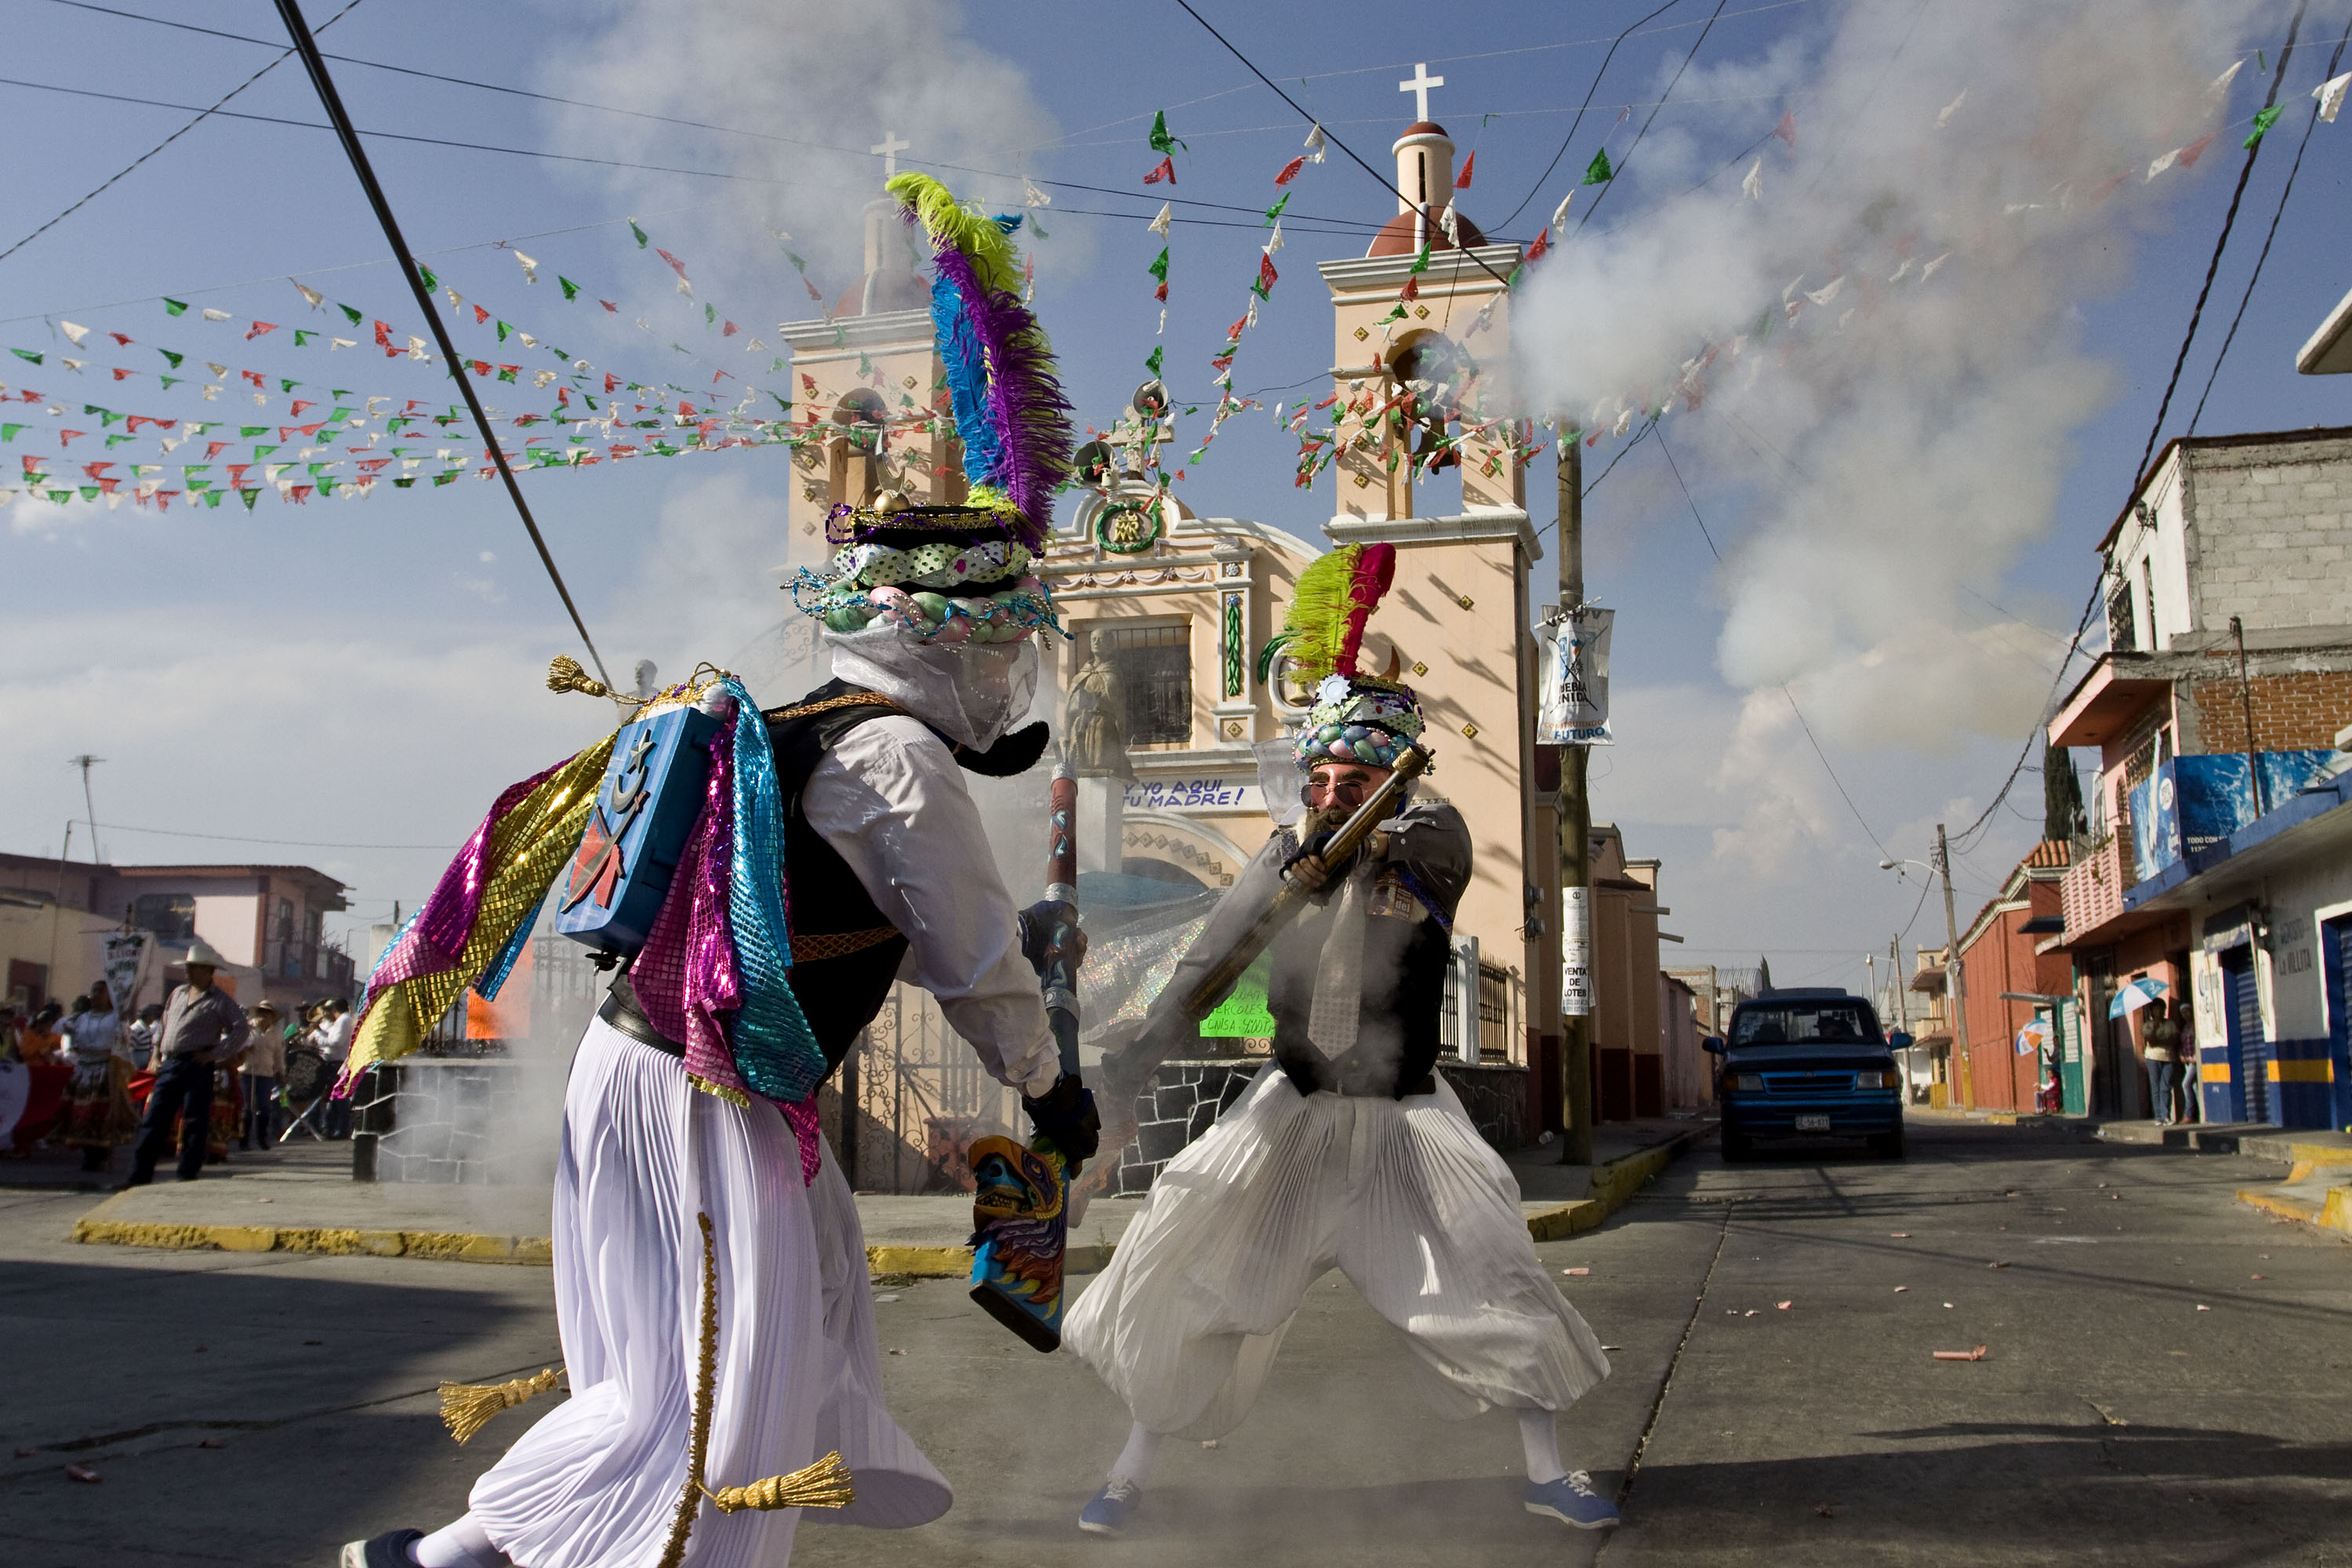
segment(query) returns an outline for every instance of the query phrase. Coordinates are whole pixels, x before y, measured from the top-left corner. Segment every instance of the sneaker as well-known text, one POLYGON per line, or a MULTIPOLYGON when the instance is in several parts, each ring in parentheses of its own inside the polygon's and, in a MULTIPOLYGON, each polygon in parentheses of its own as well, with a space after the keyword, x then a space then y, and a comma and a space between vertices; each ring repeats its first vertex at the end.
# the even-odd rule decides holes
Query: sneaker
POLYGON ((415 1561, 410 1551, 412 1544, 423 1538, 425 1532, 413 1529, 401 1529, 385 1532, 367 1541, 348 1542, 341 1550, 339 1568, 415 1568, 415 1561))
POLYGON ((1619 1510, 1591 1489, 1588 1472, 1574 1470, 1561 1479, 1544 1483, 1527 1482, 1524 1505, 1528 1512, 1551 1517, 1576 1528, 1592 1530, 1612 1527, 1620 1523, 1619 1510))
POLYGON ((1079 1528, 1084 1532, 1105 1536, 1117 1536, 1123 1533, 1140 1499, 1141 1488, 1130 1479, 1114 1477, 1080 1512, 1079 1528))

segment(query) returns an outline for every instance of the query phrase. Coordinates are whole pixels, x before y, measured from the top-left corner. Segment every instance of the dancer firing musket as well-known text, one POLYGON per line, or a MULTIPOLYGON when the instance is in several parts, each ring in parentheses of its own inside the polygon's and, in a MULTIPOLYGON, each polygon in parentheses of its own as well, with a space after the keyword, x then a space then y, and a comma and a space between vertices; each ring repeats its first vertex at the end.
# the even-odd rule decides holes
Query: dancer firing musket
POLYGON ((1433 1068, 1454 911, 1471 877, 1471 837, 1452 805, 1404 799, 1422 762, 1423 719, 1409 688, 1356 672, 1365 622, 1393 574, 1393 546, 1347 546, 1301 572, 1284 635, 1295 663, 1322 684, 1296 743, 1309 815, 1255 857, 1177 969, 1136 1044, 1104 1064, 1108 1090, 1122 1106, 1159 1061, 1188 1046, 1202 1012, 1218 1003, 1266 938, 1275 1058, 1239 1101, 1168 1165, 1105 1270, 1070 1311, 1063 1340, 1128 1406, 1130 1438, 1078 1522, 1089 1533, 1119 1534, 1136 1509, 1164 1436, 1214 1437, 1238 1426, 1254 1404, 1307 1286, 1336 1267, 1406 1339, 1423 1389, 1440 1413, 1459 1419, 1498 1405, 1517 1414, 1528 1463, 1527 1510, 1588 1529, 1616 1523, 1616 1510, 1558 1460, 1555 1416, 1609 1373, 1596 1337, 1548 1277, 1525 1227, 1516 1183, 1433 1068), (1399 802, 1359 845, 1362 807, 1388 790, 1399 802))

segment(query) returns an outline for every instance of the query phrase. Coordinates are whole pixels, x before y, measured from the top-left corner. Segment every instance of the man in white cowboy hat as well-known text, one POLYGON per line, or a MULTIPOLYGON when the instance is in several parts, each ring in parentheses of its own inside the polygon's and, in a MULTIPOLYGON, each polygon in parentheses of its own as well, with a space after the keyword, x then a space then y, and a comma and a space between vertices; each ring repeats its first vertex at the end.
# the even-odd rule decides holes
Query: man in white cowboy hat
POLYGON ((177 1171, 183 1182, 198 1178, 204 1161, 216 1064, 235 1060, 245 1047, 250 1032, 247 1019, 234 999, 215 984, 215 971, 226 960, 204 940, 194 941, 184 961, 187 980, 167 995, 152 1066, 156 1079, 140 1125, 128 1186, 148 1184, 168 1141, 175 1114, 183 1120, 177 1171))

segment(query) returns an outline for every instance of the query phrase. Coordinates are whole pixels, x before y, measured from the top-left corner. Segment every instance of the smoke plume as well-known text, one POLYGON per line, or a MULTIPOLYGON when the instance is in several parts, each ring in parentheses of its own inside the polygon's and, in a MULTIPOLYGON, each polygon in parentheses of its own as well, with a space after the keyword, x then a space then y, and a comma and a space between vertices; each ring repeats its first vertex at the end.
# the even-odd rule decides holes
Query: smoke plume
POLYGON ((1948 751, 1971 731, 2013 734, 2036 719, 2058 648, 2045 632, 1987 609, 2020 553, 2049 533, 2072 437, 2115 395, 2116 374, 2085 349, 2075 306, 2120 285, 2133 244, 2194 180, 2227 164, 2263 87, 2249 68, 2221 89, 2259 0, 1974 0, 1963 5, 1854 0, 1822 40, 1792 43, 1761 60, 1689 70, 1674 97, 1706 108, 1662 116, 1633 160, 1628 184, 1580 234, 1574 226, 1595 191, 1580 192, 1559 249, 1534 268, 1516 322, 1518 371, 1542 407, 1589 430, 1635 431, 1653 410, 1685 472, 1748 479, 1747 528, 1718 576, 1726 614, 1717 657, 1726 679, 1778 706, 1786 681, 1827 734, 1948 751), (2193 150, 2151 177, 2151 162, 2182 147, 2193 150))

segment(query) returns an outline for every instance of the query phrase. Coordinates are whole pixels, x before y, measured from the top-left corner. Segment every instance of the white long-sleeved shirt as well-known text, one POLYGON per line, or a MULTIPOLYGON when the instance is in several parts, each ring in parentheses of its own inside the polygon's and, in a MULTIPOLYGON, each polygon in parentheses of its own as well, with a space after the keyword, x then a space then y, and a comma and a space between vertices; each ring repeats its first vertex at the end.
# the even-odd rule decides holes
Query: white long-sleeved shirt
POLYGON ((918 720, 895 715, 863 723, 845 737, 813 771, 803 795, 803 808, 811 826, 842 856, 883 913, 909 941, 898 977, 932 994, 955 1033, 970 1042, 992 1077, 1036 1096, 1049 1090, 1059 1073, 1057 1050, 1047 1024, 1037 976, 1022 953, 1014 907, 996 868, 979 815, 949 748, 918 720))

